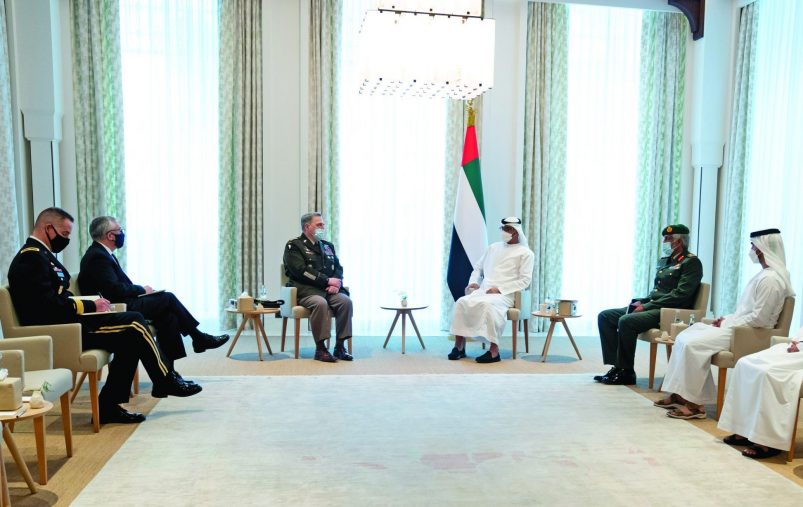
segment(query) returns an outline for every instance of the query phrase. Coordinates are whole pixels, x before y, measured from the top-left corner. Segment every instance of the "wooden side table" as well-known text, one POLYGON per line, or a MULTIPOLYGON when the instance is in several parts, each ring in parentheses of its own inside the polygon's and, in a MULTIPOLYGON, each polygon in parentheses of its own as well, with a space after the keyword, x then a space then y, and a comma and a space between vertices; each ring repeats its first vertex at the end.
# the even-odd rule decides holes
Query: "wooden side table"
POLYGON ((579 360, 583 360, 580 353, 566 322, 566 319, 577 318, 581 317, 581 315, 565 315, 542 313, 540 311, 532 312, 533 316, 550 319, 550 324, 543 349, 541 362, 545 362, 547 357, 548 350, 551 342, 555 326, 558 322, 562 324, 577 355, 579 360))
POLYGON ((390 337, 400 316, 402 319, 402 354, 405 354, 406 320, 408 316, 414 328, 419 341, 423 349, 426 350, 425 346, 412 314, 413 310, 427 309, 428 305, 409 306, 394 305, 380 306, 383 309, 396 311, 395 317, 393 321, 386 339, 382 348, 386 348, 390 337))
POLYGON ((262 324, 261 317, 265 315, 280 313, 278 308, 270 308, 241 311, 236 309, 227 308, 226 312, 232 314, 239 314, 243 317, 226 355, 229 358, 236 344, 249 319, 255 332, 256 341, 258 348, 259 361, 263 361, 263 357, 260 336, 264 342, 270 355, 272 355, 272 351, 268 341, 266 333, 262 324))
MULTIPOLYGON (((25 403, 28 407, 25 413, 17 417, 12 416, 0 417, 2 428, 3 438, 20 472, 27 484, 32 494, 36 493, 37 489, 27 466, 22 458, 16 445, 11 432, 8 427, 10 423, 31 419, 34 426, 39 472, 40 484, 45 485, 47 481, 47 467, 45 443, 44 417, 53 407, 52 403, 45 400, 42 408, 30 408, 29 403, 25 403)), ((4 489, 1 493, 4 497, 8 494, 5 469, 2 470, 2 480, 4 489)))

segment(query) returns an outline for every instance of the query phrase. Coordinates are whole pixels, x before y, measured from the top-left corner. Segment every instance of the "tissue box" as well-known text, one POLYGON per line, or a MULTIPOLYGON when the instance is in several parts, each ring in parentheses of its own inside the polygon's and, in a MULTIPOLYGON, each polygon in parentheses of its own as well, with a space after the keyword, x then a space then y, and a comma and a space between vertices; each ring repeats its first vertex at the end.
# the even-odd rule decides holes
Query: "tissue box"
POLYGON ((240 296, 238 299, 238 311, 242 312, 247 311, 254 311, 254 298, 247 296, 240 296))
POLYGON ((22 406, 22 382, 20 378, 8 377, 0 383, 0 410, 4 411, 15 410, 22 406))

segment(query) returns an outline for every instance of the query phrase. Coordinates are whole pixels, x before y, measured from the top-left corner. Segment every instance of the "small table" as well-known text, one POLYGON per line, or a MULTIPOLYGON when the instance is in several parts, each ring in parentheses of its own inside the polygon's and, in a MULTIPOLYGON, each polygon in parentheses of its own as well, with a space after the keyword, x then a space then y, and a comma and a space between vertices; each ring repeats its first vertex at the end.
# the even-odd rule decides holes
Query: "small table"
POLYGON ((382 348, 386 348, 390 337, 400 316, 402 317, 402 354, 405 354, 406 319, 409 318, 414 328, 419 341, 424 351, 426 348, 423 341, 412 314, 413 310, 427 309, 428 305, 411 306, 391 305, 381 306, 382 309, 397 311, 386 339, 382 348))
POLYGON ((580 352, 566 323, 566 319, 577 318, 581 317, 583 315, 564 315, 543 313, 539 311, 532 312, 533 316, 550 319, 550 324, 543 349, 541 362, 545 362, 553 334, 555 326, 558 322, 562 324, 580 361, 582 359, 580 352))
POLYGON ((229 358, 236 344, 248 321, 250 320, 254 329, 258 350, 259 360, 263 361, 262 349, 260 339, 260 335, 264 342, 270 355, 272 355, 272 351, 268 341, 266 333, 262 324, 261 317, 265 315, 279 313, 279 308, 271 308, 248 310, 241 311, 237 309, 227 308, 226 312, 232 314, 240 314, 244 317, 234 337, 227 353, 229 358))
MULTIPOLYGON (((33 420, 39 470, 40 484, 45 485, 47 481, 47 467, 45 443, 44 417, 53 407, 52 403, 45 400, 42 408, 30 408, 28 402, 23 404, 29 407, 23 414, 17 417, 13 416, 1 417, 3 438, 20 472, 28 486, 32 494, 37 493, 37 489, 25 461, 23 460, 15 443, 11 432, 7 426, 12 423, 29 419, 33 420)), ((7 498, 8 492, 5 470, 3 464, 2 477, 2 495, 7 498)), ((9 505, 8 501, 4 505, 9 505)))

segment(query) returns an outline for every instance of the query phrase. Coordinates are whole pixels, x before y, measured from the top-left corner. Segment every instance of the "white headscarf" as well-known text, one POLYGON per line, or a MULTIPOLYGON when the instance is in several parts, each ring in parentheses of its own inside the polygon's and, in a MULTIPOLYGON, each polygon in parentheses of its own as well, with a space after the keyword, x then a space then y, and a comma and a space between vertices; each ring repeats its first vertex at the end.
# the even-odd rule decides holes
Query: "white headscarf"
POLYGON ((518 232, 519 238, 519 244, 527 245, 527 239, 523 231, 521 219, 517 217, 508 217, 501 220, 501 224, 499 228, 501 229, 506 225, 514 228, 518 232))
POLYGON ((783 241, 779 232, 773 232, 750 238, 752 243, 759 250, 763 253, 765 263, 780 275, 784 282, 787 297, 795 295, 792 285, 789 272, 786 267, 785 252, 783 241))

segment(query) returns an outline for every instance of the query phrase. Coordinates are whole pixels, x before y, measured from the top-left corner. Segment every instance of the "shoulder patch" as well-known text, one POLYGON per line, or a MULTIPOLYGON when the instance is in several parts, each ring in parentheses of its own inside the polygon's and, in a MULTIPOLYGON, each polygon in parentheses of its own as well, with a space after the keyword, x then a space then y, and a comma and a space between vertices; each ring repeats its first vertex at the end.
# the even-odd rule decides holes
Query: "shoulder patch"
POLYGON ((37 247, 27 247, 23 249, 18 253, 33 252, 38 252, 41 250, 37 247))

